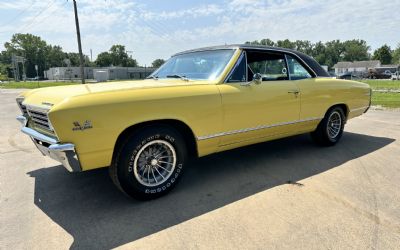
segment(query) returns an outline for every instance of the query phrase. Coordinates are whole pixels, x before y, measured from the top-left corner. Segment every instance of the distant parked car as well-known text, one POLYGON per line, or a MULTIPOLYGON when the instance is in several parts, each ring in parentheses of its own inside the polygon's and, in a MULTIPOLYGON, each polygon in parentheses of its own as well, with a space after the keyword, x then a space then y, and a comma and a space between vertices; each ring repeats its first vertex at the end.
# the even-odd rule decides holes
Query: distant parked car
POLYGON ((337 77, 339 79, 351 80, 356 79, 361 79, 361 77, 351 72, 347 72, 349 73, 346 73, 342 75, 337 77))
POLYGON ((30 78, 26 78, 27 81, 35 81, 48 80, 48 79, 42 76, 35 76, 37 77, 30 78))
POLYGON ((400 80, 400 72, 396 71, 396 73, 393 73, 391 76, 391 80, 400 80))
POLYGON ((376 70, 372 69, 370 69, 368 73, 368 78, 371 79, 391 79, 392 75, 390 71, 380 72, 376 70))

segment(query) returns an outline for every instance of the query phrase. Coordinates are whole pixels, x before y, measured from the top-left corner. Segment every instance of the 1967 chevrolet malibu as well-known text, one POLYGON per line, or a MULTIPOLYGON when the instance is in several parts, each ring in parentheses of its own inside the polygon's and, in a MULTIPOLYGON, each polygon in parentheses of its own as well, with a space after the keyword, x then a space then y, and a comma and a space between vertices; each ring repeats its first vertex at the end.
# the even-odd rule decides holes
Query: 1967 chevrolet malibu
POLYGON ((23 125, 22 132, 28 135, 42 153, 62 163, 71 172, 108 167, 112 180, 121 191, 137 199, 150 199, 158 197, 170 191, 181 177, 190 157, 198 157, 251 144, 309 132, 318 144, 328 146, 336 144, 341 138, 346 121, 367 111, 371 100, 371 90, 367 84, 345 80, 334 79, 312 58, 300 52, 283 48, 242 45, 231 45, 203 48, 177 53, 145 80, 43 88, 22 93, 16 100, 23 114, 17 118, 23 125))

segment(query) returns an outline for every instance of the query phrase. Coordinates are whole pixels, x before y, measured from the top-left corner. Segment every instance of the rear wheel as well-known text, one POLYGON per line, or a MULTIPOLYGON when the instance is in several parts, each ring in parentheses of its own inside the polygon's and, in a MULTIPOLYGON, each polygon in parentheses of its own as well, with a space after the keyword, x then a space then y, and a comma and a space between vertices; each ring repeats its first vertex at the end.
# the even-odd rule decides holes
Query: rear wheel
POLYGON ((327 112, 324 118, 320 123, 315 131, 311 133, 313 140, 318 144, 324 146, 332 146, 336 144, 340 139, 343 133, 344 126, 345 120, 345 116, 342 107, 334 107, 327 112))
POLYGON ((116 155, 114 162, 110 167, 110 175, 113 181, 119 189, 128 195, 134 198, 144 200, 153 199, 163 195, 170 191, 176 184, 181 177, 186 160, 187 154, 185 142, 180 134, 174 129, 168 126, 156 127, 151 126, 142 129, 128 136, 116 155))

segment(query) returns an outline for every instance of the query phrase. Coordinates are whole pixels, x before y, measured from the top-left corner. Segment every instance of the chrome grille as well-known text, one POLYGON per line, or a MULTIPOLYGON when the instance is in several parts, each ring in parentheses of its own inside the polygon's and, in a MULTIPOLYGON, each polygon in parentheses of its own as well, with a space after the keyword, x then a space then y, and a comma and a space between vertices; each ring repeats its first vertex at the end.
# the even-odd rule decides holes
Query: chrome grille
POLYGON ((31 120, 35 126, 46 130, 53 131, 52 127, 49 121, 48 114, 47 116, 47 111, 43 110, 32 109, 28 107, 27 110, 27 112, 31 120))
POLYGON ((26 106, 21 103, 20 106, 21 110, 23 114, 24 115, 28 115, 28 114, 26 106))
POLYGON ((21 103, 25 100, 22 98, 17 98, 16 100, 20 109, 24 116, 27 116, 28 115, 27 111, 26 106, 21 103))

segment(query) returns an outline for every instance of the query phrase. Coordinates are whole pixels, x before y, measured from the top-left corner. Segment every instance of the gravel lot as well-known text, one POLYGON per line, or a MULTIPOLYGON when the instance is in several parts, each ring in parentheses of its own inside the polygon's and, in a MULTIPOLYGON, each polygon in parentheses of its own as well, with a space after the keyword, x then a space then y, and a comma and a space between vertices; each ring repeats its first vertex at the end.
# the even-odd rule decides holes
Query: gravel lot
POLYGON ((19 90, 0 90, 0 111, 1 123, 0 146, 0 249, 63 249, 68 248, 107 249, 116 247, 146 249, 303 249, 400 249, 400 111, 372 111, 348 122, 341 142, 334 147, 328 148, 317 147, 304 135, 252 146, 206 157, 198 160, 188 169, 180 184, 168 196, 150 202, 140 202, 127 198, 116 189, 109 178, 107 169, 71 174, 56 162, 41 155, 27 136, 19 133, 19 123, 14 119, 19 112, 14 100, 19 90))

